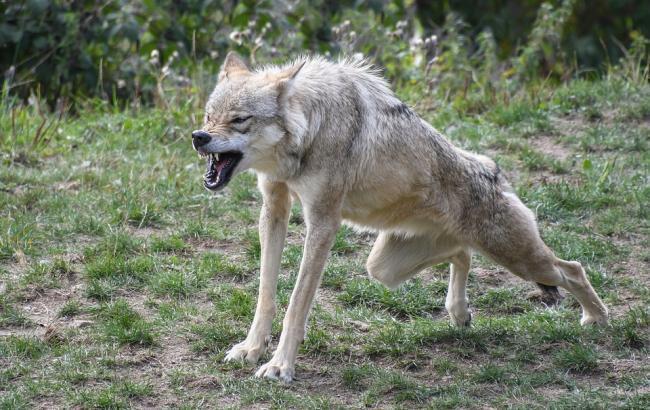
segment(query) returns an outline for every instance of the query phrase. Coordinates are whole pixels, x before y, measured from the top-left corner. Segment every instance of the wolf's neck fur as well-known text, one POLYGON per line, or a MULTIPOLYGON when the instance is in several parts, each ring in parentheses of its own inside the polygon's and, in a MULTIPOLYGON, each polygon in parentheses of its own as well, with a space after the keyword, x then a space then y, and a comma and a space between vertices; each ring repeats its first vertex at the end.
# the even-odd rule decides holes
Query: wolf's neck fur
POLYGON ((492 197, 507 187, 496 165, 489 158, 470 153, 456 147, 394 95, 385 81, 367 65, 347 62, 333 63, 317 58, 308 60, 302 69, 280 96, 286 134, 283 141, 277 144, 275 153, 277 170, 272 179, 287 181, 298 189, 302 185, 307 193, 316 180, 336 191, 348 192, 351 203, 358 203, 353 198, 369 198, 368 193, 381 192, 383 196, 372 199, 377 205, 406 200, 405 195, 415 195, 419 197, 414 206, 430 207, 450 216, 456 224, 467 217, 462 199, 453 194, 440 196, 440 192, 457 192, 457 187, 466 187, 476 199, 492 197))
MULTIPOLYGON (((345 167, 347 176, 346 185, 362 179, 378 165, 385 167, 387 163, 413 163, 445 173, 445 169, 454 168, 457 161, 463 161, 465 156, 445 138, 394 95, 383 78, 368 64, 346 60, 335 63, 316 57, 307 60, 304 66, 283 95, 284 118, 287 135, 285 143, 279 144, 277 155, 282 168, 280 174, 287 179, 321 167, 345 167), (432 160, 438 164, 432 167, 432 160), (342 151, 346 156, 340 158, 342 151)), ((266 68, 269 74, 285 68, 266 68)))

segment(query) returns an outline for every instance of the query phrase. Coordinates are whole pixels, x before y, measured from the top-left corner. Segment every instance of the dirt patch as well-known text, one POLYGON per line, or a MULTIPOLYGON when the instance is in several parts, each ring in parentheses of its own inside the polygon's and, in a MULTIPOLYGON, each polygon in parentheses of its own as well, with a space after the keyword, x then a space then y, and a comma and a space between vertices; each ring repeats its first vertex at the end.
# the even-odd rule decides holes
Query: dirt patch
POLYGON ((554 117, 550 118, 553 129, 557 130, 562 135, 568 135, 572 134, 576 135, 584 132, 591 126, 581 116, 577 115, 571 115, 564 117, 554 117))
POLYGON ((140 227, 140 228, 129 226, 127 230, 135 237, 139 239, 147 239, 153 236, 159 236, 165 232, 164 230, 152 227, 140 227))
POLYGON ((59 182, 54 184, 53 187, 56 191, 78 191, 81 185, 80 182, 76 181, 66 181, 64 182, 59 182))
POLYGON ((533 148, 542 153, 559 161, 563 161, 570 157, 573 153, 570 149, 557 141, 557 137, 543 135, 541 136, 537 136, 533 139, 530 142, 533 148))
POLYGON ((217 240, 209 238, 197 238, 191 237, 186 240, 191 251, 200 254, 207 252, 216 252, 231 256, 238 253, 242 253, 242 244, 227 240, 217 240))

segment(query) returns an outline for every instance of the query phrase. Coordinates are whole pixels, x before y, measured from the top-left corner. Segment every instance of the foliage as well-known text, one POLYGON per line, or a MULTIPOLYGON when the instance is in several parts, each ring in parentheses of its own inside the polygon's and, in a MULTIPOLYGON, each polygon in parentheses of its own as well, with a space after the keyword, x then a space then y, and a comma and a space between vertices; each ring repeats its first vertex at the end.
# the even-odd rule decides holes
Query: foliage
MULTIPOLYGON (((143 102, 164 106, 190 101, 196 107, 202 105, 222 58, 229 49, 237 50, 255 63, 279 60, 307 52, 366 56, 385 69, 387 75, 395 82, 426 81, 447 97, 458 92, 465 98, 472 87, 495 98, 501 87, 491 85, 500 75, 513 76, 515 85, 532 78, 551 76, 565 79, 577 69, 601 68, 622 53, 626 65, 631 59, 623 46, 611 47, 611 43, 620 40, 637 55, 650 26, 650 13, 632 13, 635 1, 599 0, 601 10, 614 10, 619 17, 604 28, 599 26, 597 38, 583 27, 583 18, 592 21, 610 20, 611 15, 594 7, 587 7, 579 0, 516 2, 512 0, 494 0, 477 7, 474 2, 460 1, 428 2, 396 0, 374 0, 331 2, 316 0, 291 2, 210 0, 179 2, 168 0, 119 0, 106 2, 54 0, 29 0, 0 4, 0 68, 4 74, 4 88, 10 95, 36 102, 41 96, 59 110, 86 96, 97 96, 106 101, 139 104, 143 102), (510 30, 512 18, 522 23, 510 30), (607 45, 605 50, 596 51, 600 41, 607 45)), ((35 142, 47 143, 47 135, 35 136, 35 142)))

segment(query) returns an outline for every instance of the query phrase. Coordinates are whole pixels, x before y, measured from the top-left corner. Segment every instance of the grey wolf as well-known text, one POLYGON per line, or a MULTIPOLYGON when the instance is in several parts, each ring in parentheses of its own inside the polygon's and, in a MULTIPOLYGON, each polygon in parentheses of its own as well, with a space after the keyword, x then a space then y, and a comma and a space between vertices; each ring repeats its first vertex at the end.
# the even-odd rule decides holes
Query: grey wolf
POLYGON ((459 149, 395 96, 384 79, 364 62, 345 61, 331 62, 319 57, 302 58, 283 66, 269 66, 251 70, 236 54, 229 53, 222 67, 216 87, 207 101, 203 127, 192 133, 194 147, 208 162, 203 185, 214 192, 223 189, 234 176, 250 168, 256 172, 263 201, 259 222, 261 249, 260 287, 254 320, 245 340, 229 349, 225 361, 240 360, 256 363, 269 344, 276 303, 276 288, 292 198, 301 202, 306 224, 306 239, 298 277, 287 309, 278 346, 269 362, 260 367, 256 376, 291 382, 298 348, 305 335, 308 314, 333 240, 341 222, 379 234, 366 263, 368 274, 392 289, 428 266, 445 262, 452 263, 445 306, 454 325, 468 326, 471 319, 466 289, 472 251, 481 253, 525 280, 536 282, 549 296, 558 296, 558 285, 574 295, 582 307, 581 324, 605 323, 609 313, 588 280, 580 263, 558 259, 541 239, 533 214, 518 198, 492 159, 459 149))

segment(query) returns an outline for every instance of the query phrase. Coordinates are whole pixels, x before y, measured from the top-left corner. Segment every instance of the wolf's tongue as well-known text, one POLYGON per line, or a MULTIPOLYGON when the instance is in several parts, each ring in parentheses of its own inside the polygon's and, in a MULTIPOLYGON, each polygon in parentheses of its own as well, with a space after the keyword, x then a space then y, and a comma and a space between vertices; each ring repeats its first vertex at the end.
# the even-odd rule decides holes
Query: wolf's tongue
POLYGON ((228 159, 226 160, 218 161, 216 165, 216 169, 217 173, 221 173, 221 172, 225 166, 229 164, 231 162, 230 159, 228 159))

